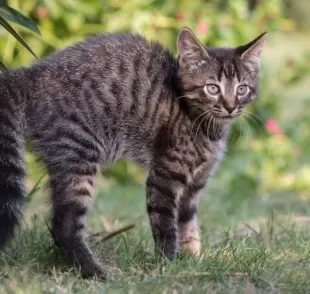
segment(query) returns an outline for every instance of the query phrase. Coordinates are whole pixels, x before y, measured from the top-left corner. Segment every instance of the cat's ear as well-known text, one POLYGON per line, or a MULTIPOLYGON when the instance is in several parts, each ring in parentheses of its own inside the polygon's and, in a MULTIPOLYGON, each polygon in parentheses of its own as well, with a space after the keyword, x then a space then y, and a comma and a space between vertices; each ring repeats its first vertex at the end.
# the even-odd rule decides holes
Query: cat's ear
POLYGON ((267 36, 267 32, 265 32, 259 36, 252 41, 245 45, 236 48, 236 52, 241 58, 245 63, 249 62, 259 67, 260 63, 260 58, 262 50, 263 49, 265 40, 267 36))
POLYGON ((183 28, 180 32, 177 41, 177 47, 179 58, 179 64, 184 67, 188 67, 193 69, 198 67, 204 63, 205 63, 207 58, 208 58, 208 54, 206 50, 203 46, 198 40, 194 34, 191 30, 187 28, 183 28))

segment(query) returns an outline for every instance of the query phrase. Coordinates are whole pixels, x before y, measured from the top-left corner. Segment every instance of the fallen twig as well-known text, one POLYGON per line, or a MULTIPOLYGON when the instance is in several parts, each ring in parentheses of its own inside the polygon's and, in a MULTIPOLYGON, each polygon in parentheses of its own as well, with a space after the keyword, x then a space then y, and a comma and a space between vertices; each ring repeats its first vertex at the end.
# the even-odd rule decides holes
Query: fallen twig
POLYGON ((264 238, 261 233, 256 230, 251 226, 248 224, 244 222, 242 223, 249 229, 255 233, 260 241, 264 241, 264 238))
MULTIPOLYGON (((96 241, 96 244, 98 244, 106 241, 117 235, 134 228, 135 226, 135 224, 131 224, 116 230, 109 233, 105 236, 96 241)), ((90 238, 93 238, 98 236, 102 234, 100 233, 95 233, 91 235, 90 238)))

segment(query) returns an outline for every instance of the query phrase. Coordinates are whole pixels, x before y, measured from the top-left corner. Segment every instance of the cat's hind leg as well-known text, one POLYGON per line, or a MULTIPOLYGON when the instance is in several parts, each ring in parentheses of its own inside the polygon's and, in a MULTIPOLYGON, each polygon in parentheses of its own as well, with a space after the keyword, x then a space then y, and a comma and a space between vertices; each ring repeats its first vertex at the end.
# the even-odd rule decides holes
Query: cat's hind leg
POLYGON ((106 278, 106 271, 100 263, 95 257, 86 242, 86 220, 88 211, 94 199, 94 188, 96 175, 99 167, 101 156, 100 150, 88 134, 73 132, 65 128, 61 129, 64 134, 56 138, 54 134, 51 135, 47 132, 40 134, 39 140, 34 140, 34 146, 46 165, 49 176, 50 186, 52 195, 52 225, 51 232, 56 243, 63 251, 68 260, 79 268, 84 276, 102 278, 106 278))
POLYGON ((52 233, 56 242, 64 252, 66 257, 78 267, 81 268, 82 273, 88 277, 106 278, 106 272, 103 267, 95 257, 85 241, 86 219, 88 211, 94 196, 94 184, 96 171, 96 167, 84 166, 80 164, 78 170, 64 173, 59 172, 55 175, 51 175, 50 182, 52 193, 53 210, 52 225, 52 233))

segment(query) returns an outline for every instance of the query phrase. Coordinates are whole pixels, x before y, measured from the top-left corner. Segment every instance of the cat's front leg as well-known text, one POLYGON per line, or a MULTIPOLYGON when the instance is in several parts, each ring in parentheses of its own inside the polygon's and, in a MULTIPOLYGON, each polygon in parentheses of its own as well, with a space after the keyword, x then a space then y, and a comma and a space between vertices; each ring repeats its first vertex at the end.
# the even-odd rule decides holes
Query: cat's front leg
POLYGON ((179 251, 178 217, 178 213, 177 209, 178 205, 178 199, 183 187, 178 183, 176 183, 171 179, 167 170, 163 171, 159 169, 153 168, 150 172, 146 183, 147 205, 147 210, 149 215, 150 223, 155 243, 156 252, 160 254, 161 257, 165 257, 171 260, 177 258, 179 251))
POLYGON ((200 190, 205 186, 206 180, 205 175, 199 175, 201 176, 188 186, 185 194, 179 199, 178 212, 178 225, 180 233, 180 247, 186 252, 196 256, 200 256, 201 252, 201 246, 200 235, 197 216, 197 206, 198 206, 200 190))
POLYGON ((180 200, 178 212, 178 224, 180 232, 180 245, 183 250, 195 256, 199 256, 201 252, 201 245, 199 228, 197 218, 197 214, 198 194, 193 194, 195 195, 189 194, 191 195, 184 195, 180 200))

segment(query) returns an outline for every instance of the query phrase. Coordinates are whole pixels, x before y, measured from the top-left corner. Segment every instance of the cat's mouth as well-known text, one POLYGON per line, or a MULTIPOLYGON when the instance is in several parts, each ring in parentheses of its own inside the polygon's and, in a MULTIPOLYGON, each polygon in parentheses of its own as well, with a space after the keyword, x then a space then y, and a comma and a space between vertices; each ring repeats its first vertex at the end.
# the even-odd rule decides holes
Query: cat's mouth
POLYGON ((212 114, 214 115, 213 116, 218 119, 229 120, 233 119, 237 117, 241 114, 241 111, 237 111, 239 112, 231 114, 224 113, 222 114, 217 112, 212 114))
POLYGON ((228 115, 224 114, 222 115, 217 113, 212 115, 214 116, 214 117, 218 119, 228 120, 230 119, 232 119, 237 116, 235 115, 228 115))

